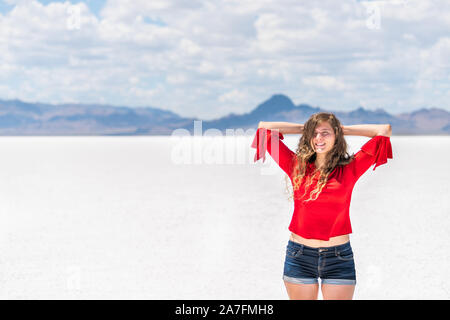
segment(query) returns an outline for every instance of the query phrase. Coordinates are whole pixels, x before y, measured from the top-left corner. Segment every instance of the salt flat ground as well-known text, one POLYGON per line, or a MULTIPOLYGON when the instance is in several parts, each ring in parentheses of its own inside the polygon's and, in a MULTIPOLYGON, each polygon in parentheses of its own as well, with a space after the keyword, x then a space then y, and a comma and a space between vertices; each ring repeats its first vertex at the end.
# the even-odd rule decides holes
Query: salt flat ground
MULTIPOLYGON (((0 299, 288 299, 282 279, 285 250, 289 236, 288 228, 294 204, 286 199, 284 173, 268 155, 265 163, 253 163, 254 149, 250 148, 252 136, 215 138, 195 137, 188 138, 154 137, 0 137, 0 299)), ((351 239, 357 271, 357 284, 354 299, 450 299, 450 219, 449 174, 450 137, 436 136, 392 136, 393 159, 373 171, 371 167, 357 183, 354 189, 350 211, 353 229, 351 239)), ((350 152, 355 152, 370 138, 346 136, 350 152)), ((284 141, 295 151, 299 136, 288 135, 284 141)))

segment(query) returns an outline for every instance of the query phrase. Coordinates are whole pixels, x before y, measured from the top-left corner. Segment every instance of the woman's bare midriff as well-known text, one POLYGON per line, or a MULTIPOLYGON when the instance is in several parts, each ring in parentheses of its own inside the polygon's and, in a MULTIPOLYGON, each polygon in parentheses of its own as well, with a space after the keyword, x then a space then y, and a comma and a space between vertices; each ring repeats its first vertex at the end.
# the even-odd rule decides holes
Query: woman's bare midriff
POLYGON ((335 236, 337 237, 331 237, 328 241, 315 239, 307 239, 300 236, 296 234, 291 232, 290 240, 308 246, 317 248, 322 247, 328 247, 340 245, 345 243, 349 241, 350 239, 349 234, 345 235, 335 236))

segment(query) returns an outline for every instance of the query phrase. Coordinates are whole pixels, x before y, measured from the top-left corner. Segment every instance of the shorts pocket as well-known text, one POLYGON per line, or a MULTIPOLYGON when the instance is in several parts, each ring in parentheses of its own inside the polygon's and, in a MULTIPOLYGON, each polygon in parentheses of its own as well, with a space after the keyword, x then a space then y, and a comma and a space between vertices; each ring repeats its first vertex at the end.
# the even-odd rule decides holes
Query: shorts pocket
POLYGON ((288 246, 286 249, 286 254, 289 258, 290 257, 294 258, 299 256, 300 255, 301 255, 300 249, 296 248, 295 248, 288 246))
POLYGON ((351 248, 349 248, 339 252, 337 254, 338 259, 339 259, 343 261, 349 261, 353 260, 353 252, 351 248))

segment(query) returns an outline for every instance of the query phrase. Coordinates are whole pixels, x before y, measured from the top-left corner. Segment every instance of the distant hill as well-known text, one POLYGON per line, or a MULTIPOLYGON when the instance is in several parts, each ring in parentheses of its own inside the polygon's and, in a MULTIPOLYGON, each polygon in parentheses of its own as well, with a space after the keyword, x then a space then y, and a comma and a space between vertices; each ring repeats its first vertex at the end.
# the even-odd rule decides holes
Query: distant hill
MULTIPOLYGON (((172 112, 152 107, 140 108, 91 104, 67 104, 55 105, 40 103, 26 103, 19 100, 0 100, 0 135, 6 136, 11 135, 171 135, 174 129, 184 128, 194 134, 194 120, 202 120, 197 118, 184 118, 172 112)), ((248 113, 242 114, 230 114, 221 118, 201 122, 202 131, 213 128, 218 129, 224 134, 226 129, 243 129, 256 128, 259 121, 282 121, 303 123, 313 114, 319 112, 333 112, 344 125, 371 123, 375 124, 388 123, 392 124, 392 135, 450 135, 450 113, 445 110, 436 108, 422 109, 408 113, 393 115, 382 109, 372 111, 359 107, 353 111, 347 112, 324 109, 306 104, 294 105, 290 98, 281 94, 275 94, 248 113)))

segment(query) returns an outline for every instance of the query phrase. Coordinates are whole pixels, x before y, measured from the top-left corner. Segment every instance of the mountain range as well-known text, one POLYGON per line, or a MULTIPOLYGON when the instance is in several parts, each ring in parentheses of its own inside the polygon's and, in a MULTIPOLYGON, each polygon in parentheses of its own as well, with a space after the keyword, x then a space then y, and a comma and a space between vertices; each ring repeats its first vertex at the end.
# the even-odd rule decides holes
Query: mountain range
POLYGON ((275 94, 248 113, 242 114, 231 113, 226 116, 211 120, 204 120, 197 118, 188 118, 182 117, 173 112, 151 107, 141 107, 137 108, 122 106, 114 106, 91 104, 62 104, 56 105, 41 103, 28 103, 18 100, 0 100, 0 135, 7 136, 34 135, 171 135, 174 130, 182 128, 194 135, 194 121, 201 121, 201 131, 214 128, 220 130, 224 135, 226 129, 256 129, 259 121, 282 121, 303 123, 313 114, 319 112, 331 112, 335 114, 343 125, 362 124, 366 123, 381 124, 392 124, 392 135, 450 135, 450 112, 437 108, 424 108, 411 112, 396 114, 391 114, 380 108, 374 111, 365 109, 360 106, 355 110, 349 112, 330 110, 305 104, 294 105, 290 98, 282 94, 275 94))

